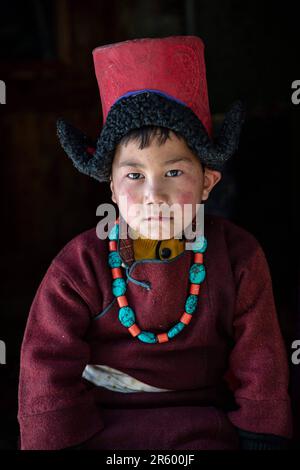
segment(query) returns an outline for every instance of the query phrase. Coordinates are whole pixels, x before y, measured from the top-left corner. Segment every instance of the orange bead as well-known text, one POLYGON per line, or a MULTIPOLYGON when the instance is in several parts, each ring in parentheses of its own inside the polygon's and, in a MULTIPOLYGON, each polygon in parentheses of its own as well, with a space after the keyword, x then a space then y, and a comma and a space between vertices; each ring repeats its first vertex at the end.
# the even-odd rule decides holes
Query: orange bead
POLYGON ((117 251, 117 243, 114 239, 113 241, 109 241, 109 250, 112 251, 117 251))
POLYGON ((112 273, 112 275, 113 279, 120 278, 124 277, 122 276, 122 272, 120 268, 119 267, 117 268, 113 268, 111 269, 112 273))
POLYGON ((169 342, 167 341, 169 341, 169 337, 168 337, 167 333, 160 333, 162 334, 158 334, 157 337, 159 343, 169 342))
POLYGON ((194 262, 197 263, 202 264, 203 262, 203 253, 195 253, 194 258, 194 262))
POLYGON ((185 313, 181 316, 180 321, 186 325, 188 325, 190 322, 192 318, 192 315, 185 312, 183 312, 185 313))
POLYGON ((128 306, 128 302, 126 296, 125 295, 117 297, 117 301, 120 308, 124 306, 128 306))
POLYGON ((135 337, 141 333, 141 331, 139 327, 135 324, 132 325, 132 326, 128 328, 128 330, 133 337, 135 337))
POLYGON ((190 289, 190 294, 198 295, 200 291, 200 284, 191 284, 190 289))

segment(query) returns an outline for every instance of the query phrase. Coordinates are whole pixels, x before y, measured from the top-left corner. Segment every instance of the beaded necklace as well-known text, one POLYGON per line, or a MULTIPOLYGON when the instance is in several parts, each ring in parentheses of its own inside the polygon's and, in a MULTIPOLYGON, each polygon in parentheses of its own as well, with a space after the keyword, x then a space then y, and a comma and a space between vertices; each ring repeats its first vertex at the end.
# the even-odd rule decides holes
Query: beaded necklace
POLYGON ((204 281, 206 273, 203 261, 203 254, 206 250, 207 246, 207 241, 204 236, 197 237, 193 244, 194 259, 189 271, 189 279, 190 283, 189 294, 186 299, 184 312, 177 323, 166 332, 158 334, 148 331, 141 330, 137 324, 134 311, 128 304, 126 296, 126 283, 123 277, 121 268, 122 260, 118 252, 119 226, 119 219, 118 217, 108 236, 109 240, 109 251, 108 262, 111 269, 113 281, 112 284, 112 291, 117 300, 119 307, 119 313, 118 317, 121 324, 128 329, 129 333, 135 338, 136 337, 142 342, 151 344, 167 342, 175 337, 179 333, 189 324, 196 309, 200 290, 200 284, 204 281))

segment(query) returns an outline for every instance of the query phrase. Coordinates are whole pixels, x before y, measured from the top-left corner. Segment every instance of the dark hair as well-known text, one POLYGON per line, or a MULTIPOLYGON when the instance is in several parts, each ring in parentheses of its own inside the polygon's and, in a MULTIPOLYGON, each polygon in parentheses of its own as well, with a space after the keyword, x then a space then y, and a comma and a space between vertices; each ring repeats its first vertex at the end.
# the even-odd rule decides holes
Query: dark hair
MULTIPOLYGON (((185 140, 186 144, 190 148, 188 144, 182 135, 175 131, 168 128, 159 126, 151 125, 146 125, 139 128, 133 129, 126 134, 121 139, 118 144, 125 145, 125 146, 131 141, 135 141, 139 142, 139 147, 141 150, 148 147, 151 143, 156 136, 159 146, 163 145, 170 136, 170 130, 176 135, 179 140, 185 140)), ((204 171, 205 167, 203 163, 199 161, 203 171, 204 171)), ((192 149, 190 150, 194 153, 192 149)))
MULTIPOLYGON (((151 125, 147 125, 130 131, 124 136, 122 138, 118 143, 122 145, 127 145, 129 141, 135 141, 139 142, 139 149, 147 148, 155 137, 157 138, 159 146, 164 144, 168 138, 170 138, 170 130, 169 128, 151 125)), ((184 139, 178 132, 172 131, 180 140, 184 139)))

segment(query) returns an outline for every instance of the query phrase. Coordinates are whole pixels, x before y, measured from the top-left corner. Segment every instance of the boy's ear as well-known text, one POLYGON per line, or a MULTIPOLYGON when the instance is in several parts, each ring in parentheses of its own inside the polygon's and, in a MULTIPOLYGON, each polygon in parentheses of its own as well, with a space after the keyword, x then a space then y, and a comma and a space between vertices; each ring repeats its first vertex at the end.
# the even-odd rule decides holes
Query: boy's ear
POLYGON ((211 191, 216 184, 221 180, 222 176, 220 172, 219 171, 210 169, 206 167, 205 169, 204 176, 202 199, 203 200, 207 200, 211 191))

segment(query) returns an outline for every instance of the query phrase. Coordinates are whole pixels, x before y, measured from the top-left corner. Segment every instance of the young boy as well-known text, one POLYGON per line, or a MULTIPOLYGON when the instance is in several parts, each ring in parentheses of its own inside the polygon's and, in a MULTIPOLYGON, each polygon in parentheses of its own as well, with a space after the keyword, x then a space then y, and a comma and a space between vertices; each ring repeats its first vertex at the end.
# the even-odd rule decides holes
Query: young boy
POLYGON ((178 231, 176 222, 182 218, 179 209, 189 204, 193 209, 185 223, 195 227, 197 205, 206 200, 220 179, 223 165, 237 148, 243 117, 242 106, 238 101, 227 114, 219 137, 213 142, 206 81, 203 42, 196 36, 173 36, 165 38, 131 40, 98 48, 93 53, 103 110, 104 125, 96 144, 64 121, 58 121, 58 135, 65 150, 78 170, 100 181, 110 182, 113 201, 119 206, 119 216, 106 239, 100 239, 94 229, 82 233, 68 243, 52 262, 38 290, 32 305, 22 346, 19 394, 19 417, 22 449, 155 449, 176 450, 257 448, 262 449, 283 447, 291 434, 291 416, 288 392, 288 370, 286 356, 275 310, 270 276, 263 250, 252 235, 222 217, 205 216, 204 237, 195 238, 178 231), (167 219, 154 217, 152 210, 164 206, 176 208, 167 219), (126 221, 131 232, 121 238, 119 222, 126 221), (142 207, 141 211, 125 210, 121 202, 126 198, 128 209, 142 207), (166 237, 163 232, 167 223, 171 234, 166 237), (194 241, 193 249, 186 249, 188 241, 194 241))

